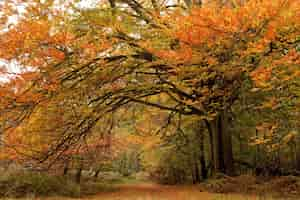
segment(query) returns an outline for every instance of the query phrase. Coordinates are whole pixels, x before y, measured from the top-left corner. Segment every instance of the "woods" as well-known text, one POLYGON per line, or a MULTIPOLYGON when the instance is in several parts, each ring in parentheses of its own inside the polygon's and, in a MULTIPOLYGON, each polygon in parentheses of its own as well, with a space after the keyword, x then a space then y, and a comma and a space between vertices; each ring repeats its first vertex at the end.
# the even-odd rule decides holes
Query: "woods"
POLYGON ((117 172, 124 176, 130 176, 140 172, 146 172, 152 180, 167 184, 197 184, 222 176, 229 177, 243 175, 270 177, 279 176, 300 176, 299 113, 300 19, 300 0, 245 0, 167 1, 155 0, 147 1, 127 0, 91 1, 29 0, 23 1, 5 0, 0 6, 0 83, 0 124, 1 142, 0 161, 51 173, 64 175, 73 174, 75 182, 80 183, 87 170, 96 178, 103 172, 117 172))

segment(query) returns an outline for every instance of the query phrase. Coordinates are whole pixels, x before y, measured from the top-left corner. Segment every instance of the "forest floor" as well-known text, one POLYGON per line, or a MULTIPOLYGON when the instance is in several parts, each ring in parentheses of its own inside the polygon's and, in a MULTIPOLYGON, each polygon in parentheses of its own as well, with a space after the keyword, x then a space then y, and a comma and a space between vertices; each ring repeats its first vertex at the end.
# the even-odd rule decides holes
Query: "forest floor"
MULTIPOLYGON (((14 196, 19 196, 18 200, 108 200, 289 200, 300 200, 300 178, 291 176, 267 178, 265 177, 255 177, 248 175, 243 175, 236 177, 229 177, 225 176, 217 179, 210 179, 198 185, 178 185, 174 186, 157 184, 147 179, 134 177, 125 177, 117 179, 115 177, 110 180, 106 180, 101 177, 96 181, 91 182, 87 179, 83 185, 76 185, 65 182, 60 183, 61 179, 54 178, 52 179, 41 176, 30 178, 30 174, 22 179, 13 179, 9 181, 4 181, 0 187, 0 191, 12 189, 14 196), (67 187, 60 185, 64 183, 67 187), (32 193, 33 189, 35 193, 32 193), (8 188, 6 187, 8 183, 8 188)), ((17 200, 13 198, 0 198, 4 200, 17 200)))
MULTIPOLYGON (((119 185, 117 190, 112 192, 108 192, 98 193, 97 195, 83 198, 80 198, 80 200, 276 200, 271 198, 266 198, 254 196, 233 194, 216 194, 205 192, 201 192, 197 186, 166 186, 157 184, 149 183, 141 183, 137 184, 133 184, 119 185)), ((53 197, 49 198, 45 198, 45 200, 71 200, 71 198, 66 198, 53 197)), ((280 199, 286 199, 285 197, 280 199)))

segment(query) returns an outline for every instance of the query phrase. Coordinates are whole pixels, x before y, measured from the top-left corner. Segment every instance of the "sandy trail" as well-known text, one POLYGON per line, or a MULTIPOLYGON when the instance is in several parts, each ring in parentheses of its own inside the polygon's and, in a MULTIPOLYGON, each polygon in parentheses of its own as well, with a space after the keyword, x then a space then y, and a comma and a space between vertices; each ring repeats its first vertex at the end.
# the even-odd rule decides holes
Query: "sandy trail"
MULTIPOLYGON (((141 184, 136 184, 120 185, 117 191, 111 192, 103 192, 91 197, 80 198, 80 200, 268 200, 268 199, 251 196, 237 195, 227 195, 213 194, 205 192, 201 192, 198 187, 192 186, 164 186, 156 184, 146 183, 141 184)), ((47 198, 47 200, 69 200, 69 198, 59 198, 47 198)))

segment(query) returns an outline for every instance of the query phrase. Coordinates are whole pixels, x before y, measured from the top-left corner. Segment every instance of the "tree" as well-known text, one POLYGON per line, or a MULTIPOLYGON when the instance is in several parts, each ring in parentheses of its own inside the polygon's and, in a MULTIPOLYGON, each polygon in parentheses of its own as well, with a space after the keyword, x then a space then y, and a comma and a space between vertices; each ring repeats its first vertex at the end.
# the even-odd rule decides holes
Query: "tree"
POLYGON ((231 135, 227 127, 230 107, 239 99, 242 85, 251 78, 255 88, 266 88, 273 86, 267 83, 278 75, 298 65, 299 52, 295 50, 299 33, 299 5, 297 0, 288 0, 262 1, 250 0, 241 5, 228 6, 210 5, 203 4, 202 7, 192 7, 189 14, 178 5, 178 9, 167 5, 157 8, 155 0, 144 4, 131 0, 126 0, 118 2, 110 1, 109 6, 103 2, 97 8, 85 9, 78 8, 75 4, 68 10, 55 7, 55 2, 51 1, 30 5, 28 9, 35 12, 25 15, 24 19, 1 35, 0 44, 8 50, 0 52, 1 57, 8 60, 15 60, 24 66, 33 66, 35 76, 29 78, 23 73, 19 76, 26 81, 21 88, 30 87, 24 94, 20 88, 11 95, 21 98, 20 105, 30 102, 30 109, 37 109, 41 103, 65 93, 80 94, 80 102, 89 110, 74 122, 66 126, 65 137, 55 142, 53 147, 57 152, 65 150, 90 132, 96 123, 108 114, 121 108, 141 104, 181 115, 195 116, 204 121, 211 138, 213 166, 214 171, 233 174, 233 165, 231 135), (285 69, 281 68, 283 60, 285 69), (125 10, 120 7, 126 5, 125 10))

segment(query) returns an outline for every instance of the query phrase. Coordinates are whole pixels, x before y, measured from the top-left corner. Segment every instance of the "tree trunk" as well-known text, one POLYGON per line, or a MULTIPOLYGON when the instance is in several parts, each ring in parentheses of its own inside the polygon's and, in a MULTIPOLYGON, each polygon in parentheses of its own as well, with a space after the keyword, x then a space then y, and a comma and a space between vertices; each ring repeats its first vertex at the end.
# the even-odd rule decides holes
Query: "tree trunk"
POLYGON ((298 150, 296 157, 297 155, 297 159, 296 170, 300 171, 300 150, 298 150))
POLYGON ((82 172, 83 168, 81 164, 80 166, 77 170, 76 174, 75 175, 75 180, 77 184, 78 182, 78 185, 81 181, 82 172))
POLYGON ((223 173, 229 175, 233 175, 234 173, 233 159, 232 144, 232 140, 230 132, 228 130, 228 121, 227 116, 225 111, 224 111, 218 115, 215 120, 209 121, 208 131, 209 131, 212 138, 212 142, 211 142, 213 145, 212 150, 213 148, 212 154, 213 152, 213 170, 214 170, 213 174, 218 173, 223 173))
POLYGON ((204 132, 203 132, 199 134, 200 138, 200 158, 199 158, 201 166, 201 175, 204 180, 208 178, 208 173, 206 165, 205 155, 204 144, 204 132))
MULTIPOLYGON (((239 131, 238 135, 239 145, 239 154, 242 155, 243 155, 243 145, 241 132, 239 131)), ((243 169, 242 165, 239 165, 239 173, 240 175, 243 174, 243 169)))
POLYGON ((192 183, 195 184, 196 184, 196 179, 195 174, 193 169, 191 169, 192 183))
POLYGON ((213 131, 211 124, 208 120, 204 120, 205 123, 207 127, 209 135, 210 151, 210 166, 209 164, 211 171, 211 175, 213 175, 216 173, 215 162, 214 164, 215 160, 214 155, 215 154, 214 150, 214 146, 213 131))
POLYGON ((300 136, 296 137, 296 148, 295 146, 296 152, 296 170, 300 171, 300 144, 299 146, 300 142, 300 137, 298 137, 300 136))
POLYGON ((206 165, 205 155, 204 142, 204 130, 202 128, 202 124, 200 122, 198 123, 199 129, 197 131, 198 136, 199 140, 199 151, 200 149, 199 159, 201 167, 201 174, 203 180, 204 178, 204 180, 208 178, 208 173, 206 165))
POLYGON ((196 162, 194 163, 195 177, 195 183, 200 183, 201 180, 199 170, 198 163, 196 162))
POLYGON ((66 176, 69 170, 69 164, 67 163, 64 167, 63 171, 63 175, 66 176))
POLYGON ((99 169, 97 169, 94 175, 94 178, 97 179, 99 174, 101 170, 99 169))
POLYGON ((233 159, 232 142, 232 138, 231 133, 228 128, 228 115, 224 110, 222 114, 220 117, 220 122, 219 120, 220 128, 219 132, 221 139, 222 137, 222 141, 223 153, 222 151, 224 161, 223 162, 225 163, 223 163, 225 174, 230 175, 234 175, 234 164, 233 159))

